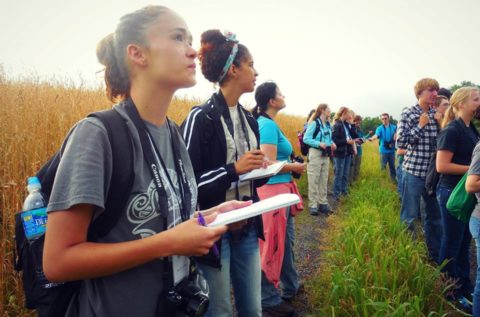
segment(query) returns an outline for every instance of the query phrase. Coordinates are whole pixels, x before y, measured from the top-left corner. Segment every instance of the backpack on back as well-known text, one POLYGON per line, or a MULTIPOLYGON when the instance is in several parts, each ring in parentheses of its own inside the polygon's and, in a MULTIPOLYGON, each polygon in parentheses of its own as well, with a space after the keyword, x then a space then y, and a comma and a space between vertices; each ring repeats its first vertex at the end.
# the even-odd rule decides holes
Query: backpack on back
MULTIPOLYGON (((307 143, 306 145, 303 140, 307 129, 308 127, 308 125, 306 125, 302 131, 297 134, 299 143, 300 150, 302 155, 306 156, 308 153, 310 147, 307 143)), ((315 139, 318 134, 319 133, 321 124, 319 120, 317 119, 315 120, 316 126, 313 135, 313 139, 315 139)))
MULTIPOLYGON (((26 308, 37 310, 39 316, 64 316, 72 298, 79 290, 82 281, 76 281, 61 283, 51 283, 47 281, 43 273, 42 263, 43 258, 44 236, 40 237, 32 242, 27 241, 19 212, 15 216, 15 251, 14 266, 15 270, 23 272, 22 279, 24 291, 26 308)), ((88 117, 98 118, 106 128, 112 152, 112 173, 109 190, 107 194, 104 212, 90 224, 88 231, 88 241, 95 241, 104 236, 115 226, 127 202, 133 182, 133 151, 130 134, 124 118, 114 109, 90 113, 88 117)), ((44 164, 37 174, 42 186, 42 191, 46 198, 50 196, 63 149, 63 146, 53 157, 44 164)))

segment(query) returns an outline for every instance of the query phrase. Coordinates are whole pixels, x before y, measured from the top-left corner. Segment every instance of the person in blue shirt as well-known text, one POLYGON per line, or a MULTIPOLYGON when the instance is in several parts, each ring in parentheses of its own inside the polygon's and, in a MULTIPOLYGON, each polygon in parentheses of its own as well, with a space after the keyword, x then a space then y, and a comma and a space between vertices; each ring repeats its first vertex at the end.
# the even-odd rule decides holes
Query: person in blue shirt
POLYGON ((389 170, 391 179, 396 183, 395 157, 396 126, 390 123, 390 115, 384 112, 381 116, 382 124, 375 130, 375 135, 370 138, 369 137, 369 141, 379 139, 379 151, 381 155, 381 168, 385 170, 387 163, 389 166, 389 170))
MULTIPOLYGON (((264 221, 265 241, 260 249, 262 260, 262 277, 261 288, 263 316, 292 316, 295 312, 288 302, 298 293, 300 286, 298 279, 298 274, 295 267, 293 250, 294 238, 294 218, 295 210, 289 208, 272 211, 279 214, 274 216, 275 221, 264 221), (284 241, 284 249, 280 275, 281 288, 277 288, 266 273, 264 265, 268 263, 268 250, 265 245, 273 245, 270 249, 274 249, 277 244, 284 241), (276 239, 272 239, 268 232, 273 232, 277 229, 279 234, 275 235, 276 239), (284 226, 281 231, 272 226, 284 226), (280 236, 281 232, 285 232, 284 237, 280 236)), ((251 111, 257 119, 260 135, 260 148, 270 161, 284 161, 288 162, 277 175, 270 178, 267 184, 257 189, 259 197, 263 199, 282 193, 296 192, 296 186, 292 178, 292 172, 299 174, 304 172, 306 163, 290 162, 290 158, 293 149, 291 144, 275 121, 276 114, 286 107, 284 97, 277 85, 273 82, 265 82, 257 87, 255 94, 256 106, 251 111)), ((278 246, 279 253, 282 246, 278 246)))
POLYGON ((304 143, 310 146, 308 156, 309 163, 307 168, 308 182, 309 209, 311 215, 318 215, 318 211, 327 215, 331 210, 328 204, 327 195, 327 187, 330 161, 331 153, 336 147, 332 139, 332 129, 328 120, 331 112, 327 104, 320 104, 313 115, 309 119, 307 129, 303 139, 304 143))

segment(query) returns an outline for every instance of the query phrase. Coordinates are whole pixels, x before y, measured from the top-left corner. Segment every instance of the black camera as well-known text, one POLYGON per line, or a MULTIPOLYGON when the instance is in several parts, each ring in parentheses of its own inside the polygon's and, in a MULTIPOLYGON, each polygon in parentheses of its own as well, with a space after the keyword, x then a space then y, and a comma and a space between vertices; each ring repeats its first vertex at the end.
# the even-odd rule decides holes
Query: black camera
POLYGON ((324 157, 331 157, 332 152, 331 150, 331 146, 327 146, 324 150, 321 146, 319 149, 321 153, 321 156, 324 157))
POLYGON ((205 279, 197 273, 194 273, 190 278, 186 278, 180 282, 166 294, 166 300, 170 311, 185 313, 185 316, 192 317, 200 317, 205 314, 209 306, 208 289, 208 285, 205 279))
MULTIPOLYGON (((300 163, 304 163, 304 160, 302 156, 295 156, 295 158, 292 154, 292 161, 300 163)), ((299 179, 301 176, 301 174, 293 172, 292 171, 292 176, 297 179, 299 179)))
POLYGON ((384 141, 383 143, 383 147, 386 149, 394 149, 395 146, 393 141, 388 141, 390 142, 384 141))

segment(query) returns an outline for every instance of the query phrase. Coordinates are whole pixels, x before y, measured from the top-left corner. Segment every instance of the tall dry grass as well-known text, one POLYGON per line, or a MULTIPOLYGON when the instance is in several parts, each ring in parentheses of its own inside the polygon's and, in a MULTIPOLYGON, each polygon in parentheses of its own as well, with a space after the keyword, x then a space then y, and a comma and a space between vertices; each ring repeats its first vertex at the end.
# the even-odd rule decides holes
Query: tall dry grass
MULTIPOLYGON (((0 203, 1 211, 0 226, 0 256, 3 260, 0 269, 0 316, 24 316, 29 314, 23 307, 23 299, 21 281, 13 269, 13 251, 14 213, 20 210, 25 196, 25 181, 27 177, 33 175, 46 160, 58 149, 71 126, 77 121, 93 111, 110 108, 111 104, 101 89, 94 90, 55 80, 48 82, 42 81, 33 76, 19 80, 8 79, 0 70, 0 154, 0 165, 0 203)), ((296 131, 302 127, 304 118, 280 115, 278 121, 281 127, 296 149, 298 149, 296 131)), ((175 99, 170 107, 168 115, 176 122, 180 124, 187 115, 193 105, 201 102, 197 100, 175 99)))

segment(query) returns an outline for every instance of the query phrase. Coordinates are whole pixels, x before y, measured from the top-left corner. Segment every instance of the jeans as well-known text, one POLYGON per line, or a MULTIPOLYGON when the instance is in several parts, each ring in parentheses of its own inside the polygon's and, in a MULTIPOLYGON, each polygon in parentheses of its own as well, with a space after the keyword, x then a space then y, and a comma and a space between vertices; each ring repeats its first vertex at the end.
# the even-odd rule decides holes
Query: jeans
POLYGON ((422 214, 422 220, 426 242, 430 257, 433 261, 438 261, 439 250, 442 233, 440 210, 436 198, 428 195, 425 188, 425 178, 418 177, 404 170, 403 179, 403 197, 401 207, 401 212, 400 217, 401 221, 405 223, 410 231, 414 234, 414 221, 417 217, 420 211, 420 201, 422 196, 426 205, 425 210, 425 214, 422 214))
POLYGON ((458 294, 470 294, 473 289, 470 279, 470 254, 469 249, 472 236, 469 231, 468 224, 463 222, 452 216, 446 208, 446 204, 451 193, 452 189, 442 186, 438 186, 437 191, 437 199, 440 207, 443 230, 439 254, 439 264, 445 260, 449 260, 443 270, 448 276, 458 280, 457 284, 459 287, 458 294))
POLYGON ((225 233, 222 237, 221 260, 221 269, 216 268, 203 264, 199 263, 198 266, 201 272, 205 277, 209 285, 210 292, 209 296, 210 302, 207 313, 203 316, 210 317, 229 317, 233 316, 230 292, 232 283, 235 300, 235 304, 239 317, 261 317, 262 313, 261 304, 261 276, 260 257, 257 233, 254 225, 248 225, 250 226, 244 236, 239 241, 233 241, 232 236, 230 232, 225 233))
POLYGON ((396 180, 395 161, 395 153, 391 152, 393 153, 381 153, 381 169, 385 169, 388 162, 389 167, 389 171, 391 179, 395 181, 396 180))
POLYGON ((475 287, 473 297, 473 317, 480 317, 480 218, 472 216, 470 219, 469 224, 470 232, 475 241, 476 247, 477 266, 475 287))
POLYGON ((334 158, 335 164, 334 194, 333 192, 335 201, 339 199, 340 195, 346 195, 348 192, 348 182, 351 163, 351 155, 347 155, 345 158, 341 158, 337 157, 334 158))
POLYGON ((397 188, 397 191, 399 195, 400 199, 402 199, 403 193, 403 173, 404 175, 402 164, 399 163, 396 169, 397 188))
MULTIPOLYGON (((295 234, 294 229, 294 217, 291 216, 290 211, 290 207, 287 210, 287 217, 286 234, 284 255, 280 278, 281 287, 283 292, 282 296, 285 298, 291 298, 295 296, 298 290, 299 285, 298 278, 298 274, 295 267, 295 259, 293 250, 295 234)), ((264 273, 262 272, 261 290, 262 296, 262 307, 272 307, 281 303, 282 299, 279 290, 266 278, 264 273)))

